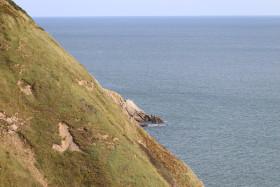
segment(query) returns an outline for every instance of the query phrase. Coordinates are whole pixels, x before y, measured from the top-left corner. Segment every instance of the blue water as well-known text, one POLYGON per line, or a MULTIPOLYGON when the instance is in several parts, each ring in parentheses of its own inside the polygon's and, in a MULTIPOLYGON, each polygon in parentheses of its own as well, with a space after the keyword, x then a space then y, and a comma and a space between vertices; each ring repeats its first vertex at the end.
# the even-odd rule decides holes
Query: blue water
POLYGON ((99 18, 36 18, 37 23, 51 34, 58 42, 80 62, 84 65, 103 87, 116 91, 126 98, 132 99, 137 105, 148 113, 158 115, 168 122, 168 126, 144 128, 174 154, 189 165, 206 186, 280 186, 280 17, 151 17, 101 17, 99 18))

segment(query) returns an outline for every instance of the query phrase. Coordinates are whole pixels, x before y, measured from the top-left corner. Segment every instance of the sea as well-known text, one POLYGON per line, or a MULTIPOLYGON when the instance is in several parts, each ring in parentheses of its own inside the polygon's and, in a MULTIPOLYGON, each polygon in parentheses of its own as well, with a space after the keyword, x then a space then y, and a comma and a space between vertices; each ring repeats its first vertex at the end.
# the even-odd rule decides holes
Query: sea
POLYGON ((209 187, 231 187, 235 186, 272 187, 280 186, 280 17, 79 17, 69 18, 35 18, 36 22, 49 33, 95 77, 103 87, 120 93, 124 99, 131 99, 142 109, 149 114, 157 115, 166 121, 164 125, 144 128, 153 137, 189 166, 204 184, 209 187))

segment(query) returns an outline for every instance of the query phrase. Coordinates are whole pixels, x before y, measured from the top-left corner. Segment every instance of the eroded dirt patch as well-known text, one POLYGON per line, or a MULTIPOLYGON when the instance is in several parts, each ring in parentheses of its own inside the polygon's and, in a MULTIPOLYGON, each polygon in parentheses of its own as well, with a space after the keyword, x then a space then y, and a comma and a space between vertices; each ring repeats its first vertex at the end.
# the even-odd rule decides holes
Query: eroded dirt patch
POLYGON ((22 41, 19 41, 19 45, 17 49, 19 52, 24 46, 24 45, 22 41))
POLYGON ((19 79, 18 84, 19 86, 21 91, 27 95, 32 95, 32 90, 31 87, 32 89, 31 85, 22 86, 23 82, 20 80, 19 79))
POLYGON ((20 64, 17 64, 14 66, 20 68, 19 77, 17 84, 22 92, 29 96, 30 95, 32 95, 32 86, 23 82, 21 78, 22 75, 25 70, 26 70, 25 65, 20 66, 20 64))
POLYGON ((9 133, 17 131, 25 122, 24 120, 18 118, 16 115, 14 116, 9 117, 9 116, 4 113, 6 112, 1 112, 0 110, 0 120, 5 122, 6 125, 5 126, 1 126, 0 129, 2 131, 9 132, 9 133))
POLYGON ((4 149, 8 150, 10 154, 14 156, 17 161, 23 166, 29 170, 34 179, 38 181, 41 185, 45 187, 49 185, 46 179, 39 169, 37 169, 34 164, 35 163, 35 159, 33 151, 27 146, 25 145, 19 137, 17 133, 9 134, 11 133, 1 133, 0 138, 1 145, 2 145, 4 149))
POLYGON ((8 116, 5 112, 1 111, 0 112, 0 121, 4 122, 0 127, 0 143, 2 147, 6 150, 23 166, 29 170, 31 174, 42 186, 46 186, 48 185, 47 181, 44 177, 40 170, 37 169, 34 164, 35 163, 35 159, 34 154, 31 148, 27 145, 25 145, 16 132, 19 128, 20 129, 26 122, 32 118, 30 118, 26 120, 20 119, 16 114, 13 116, 8 116))
POLYGON ((1 43, 3 44, 0 44, 0 49, 6 50, 7 51, 11 48, 9 44, 5 43, 1 43))
POLYGON ((93 91, 95 87, 95 84, 93 82, 89 82, 85 80, 80 80, 76 79, 78 83, 80 86, 84 86, 86 88, 90 91, 93 91))
POLYGON ((79 147, 73 140, 73 138, 68 129, 70 128, 67 125, 67 124, 60 122, 59 125, 59 134, 62 138, 62 140, 61 145, 55 144, 51 147, 55 150, 61 152, 63 152, 67 150, 74 151, 81 151, 79 147))

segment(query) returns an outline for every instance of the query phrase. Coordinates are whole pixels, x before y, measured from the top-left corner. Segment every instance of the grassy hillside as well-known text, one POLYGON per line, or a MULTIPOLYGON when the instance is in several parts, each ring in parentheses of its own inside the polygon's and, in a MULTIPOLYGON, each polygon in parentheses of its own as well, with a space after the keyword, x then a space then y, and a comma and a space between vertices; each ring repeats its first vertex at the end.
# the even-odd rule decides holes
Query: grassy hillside
POLYGON ((70 55, 48 34, 42 29, 19 7, 10 0, 0 0, 0 186, 134 186, 204 186, 186 165, 161 146, 140 127, 123 114, 120 108, 104 93, 103 89, 87 70, 70 55), (59 124, 65 124, 64 133, 68 133, 74 144, 78 146, 79 151, 74 151, 69 147, 62 152, 53 149, 54 145, 60 146, 68 141, 67 137, 63 136, 59 124))

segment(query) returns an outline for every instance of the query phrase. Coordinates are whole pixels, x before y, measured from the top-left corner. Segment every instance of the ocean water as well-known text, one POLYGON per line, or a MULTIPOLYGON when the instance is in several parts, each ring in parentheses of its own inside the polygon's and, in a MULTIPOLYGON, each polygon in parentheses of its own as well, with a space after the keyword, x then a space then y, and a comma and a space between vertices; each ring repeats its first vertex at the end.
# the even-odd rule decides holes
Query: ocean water
POLYGON ((280 17, 97 17, 95 18, 36 18, 37 23, 53 36, 57 41, 81 63, 86 67, 102 86, 120 93, 125 98, 132 99, 137 105, 148 113, 157 115, 167 121, 167 126, 145 128, 152 136, 179 158, 189 165, 206 186, 212 187, 223 186, 280 186, 280 17))

